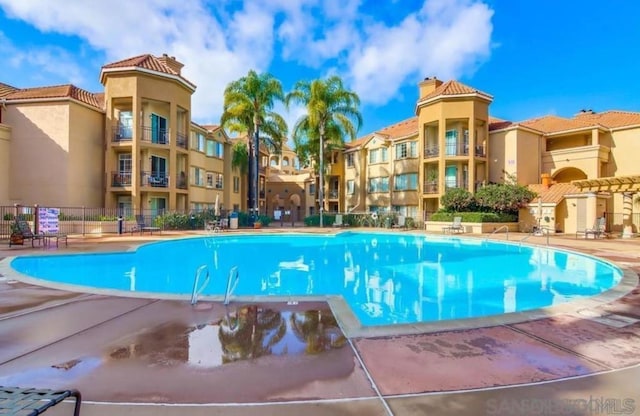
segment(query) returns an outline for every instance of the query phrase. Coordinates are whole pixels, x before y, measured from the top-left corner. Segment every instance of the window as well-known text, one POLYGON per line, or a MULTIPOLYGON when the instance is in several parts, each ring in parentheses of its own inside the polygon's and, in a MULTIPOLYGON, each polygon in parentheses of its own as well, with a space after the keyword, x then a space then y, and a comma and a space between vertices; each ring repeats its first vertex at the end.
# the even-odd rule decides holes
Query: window
POLYGON ((215 176, 215 188, 218 189, 223 189, 223 185, 224 181, 223 178, 223 174, 219 173, 218 172, 215 176))
POLYGON ((214 155, 219 158, 224 158, 224 144, 219 142, 215 142, 215 150, 214 155))
POLYGON ((240 177, 236 176, 234 176, 233 179, 233 192, 235 193, 239 193, 240 189, 240 177))
POLYGON ((412 158, 417 157, 417 142, 414 141, 410 142, 406 142, 397 144, 395 149, 396 155, 396 160, 408 158, 412 158))
POLYGON ((118 155, 119 161, 118 160, 119 172, 122 173, 130 173, 132 170, 132 155, 129 153, 122 153, 118 155))
POLYGON ((347 167, 354 167, 354 153, 349 153, 345 155, 345 159, 347 167))
POLYGON ((118 134, 120 139, 132 139, 133 116, 131 111, 121 111, 119 114, 119 129, 118 134))
POLYGON ((456 155, 457 153, 457 145, 458 131, 456 130, 447 130, 445 136, 445 147, 446 151, 445 154, 448 155, 456 155))
POLYGON ((379 149, 373 149, 369 151, 369 163, 372 164, 378 163, 378 157, 379 149))
POLYGON ((355 180, 347 180, 347 189, 346 193, 349 195, 353 195, 355 192, 355 180))
POLYGON ((206 155, 210 157, 216 156, 215 155, 215 144, 216 142, 212 140, 206 140, 206 155))
POLYGON ((394 190, 398 191, 417 190, 418 188, 418 173, 409 173, 407 174, 396 175, 394 182, 394 190))
POLYGON ((207 172, 206 175, 206 186, 209 188, 213 188, 214 178, 214 173, 210 172, 207 172))
POLYGON ((151 114, 151 142, 159 144, 168 144, 168 138, 167 119, 161 116, 155 114, 151 114))
POLYGON ((309 187, 309 194, 311 195, 315 195, 315 184, 310 184, 309 187))
POLYGON ((368 188, 370 193, 389 192, 389 177, 378 177, 376 178, 369 178, 369 186, 368 188))
POLYGON ((387 162, 388 160, 388 149, 385 147, 379 149, 380 151, 380 156, 381 162, 387 162))
POLYGON ((192 175, 191 176, 192 180, 192 184, 198 186, 205 186, 205 171, 202 169, 198 167, 192 167, 191 170, 192 175))

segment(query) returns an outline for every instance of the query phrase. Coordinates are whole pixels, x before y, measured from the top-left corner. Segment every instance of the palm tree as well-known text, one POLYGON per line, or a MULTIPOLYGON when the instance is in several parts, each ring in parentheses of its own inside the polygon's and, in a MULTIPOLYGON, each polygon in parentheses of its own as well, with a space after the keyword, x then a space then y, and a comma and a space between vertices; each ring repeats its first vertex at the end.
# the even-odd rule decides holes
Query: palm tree
POLYGON ((332 76, 325 80, 319 79, 312 81, 298 81, 291 92, 285 97, 285 103, 288 108, 292 102, 304 105, 308 112, 295 123, 292 137, 297 155, 302 162, 317 161, 316 169, 319 176, 319 202, 320 226, 323 227, 324 193, 324 179, 325 145, 331 150, 343 148, 344 138, 348 135, 353 141, 362 124, 362 117, 359 111, 360 100, 357 94, 344 88, 341 78, 337 76, 332 76))
MULTIPOLYGON (((261 142, 269 148, 273 153, 279 153, 281 148, 283 139, 287 134, 287 126, 283 117, 272 111, 276 101, 285 101, 281 83, 269 73, 258 74, 251 69, 247 75, 227 85, 224 94, 224 106, 221 121, 222 127, 232 132, 247 134, 249 140, 247 144, 248 150, 244 153, 238 152, 238 159, 245 153, 250 163, 237 162, 239 167, 248 165, 249 185, 248 206, 254 215, 258 215, 258 194, 259 150, 261 142)), ((236 157, 234 148, 234 160, 236 157)))

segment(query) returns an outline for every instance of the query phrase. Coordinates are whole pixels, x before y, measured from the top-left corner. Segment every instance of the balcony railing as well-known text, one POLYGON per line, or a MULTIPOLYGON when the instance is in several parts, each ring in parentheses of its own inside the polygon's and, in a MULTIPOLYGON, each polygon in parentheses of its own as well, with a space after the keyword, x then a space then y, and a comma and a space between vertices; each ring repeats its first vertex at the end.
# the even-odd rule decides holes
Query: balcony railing
POLYGON ((124 187, 132 185, 132 173, 125 171, 111 171, 111 187, 124 187))
POLYGON ((125 126, 119 123, 115 123, 113 127, 113 134, 112 141, 114 142, 131 141, 133 134, 131 126, 125 126))
POLYGON ((453 188, 457 188, 468 189, 468 180, 459 180, 455 179, 455 180, 450 179, 446 179, 445 182, 445 188, 448 189, 453 188))
POLYGON ((183 171, 181 173, 178 177, 177 181, 176 182, 176 188, 181 189, 188 189, 188 181, 186 176, 183 171))
POLYGON ((423 193, 426 194, 437 194, 438 192, 438 183, 436 182, 425 182, 423 188, 423 193))
POLYGON ((426 146, 424 150, 424 157, 427 158, 433 158, 438 157, 439 153, 439 147, 438 145, 435 145, 431 146, 426 146))
POLYGON ((169 178, 167 174, 163 172, 141 172, 141 182, 143 186, 147 186, 165 188, 169 187, 169 178))
POLYGON ((182 148, 187 149, 188 142, 188 138, 187 133, 181 132, 177 132, 176 143, 177 146, 182 148))
MULTIPOLYGON (((457 142, 455 143, 449 143, 445 145, 444 150, 446 156, 469 156, 469 144, 462 142, 457 142)), ((438 145, 424 147, 424 158, 434 158, 439 156, 440 149, 438 145)), ((475 146, 474 156, 479 157, 486 157, 486 151, 485 146, 480 146, 475 146)))
POLYGON ((142 137, 142 141, 155 144, 160 144, 164 145, 169 144, 169 138, 168 129, 154 128, 147 126, 143 126, 142 129, 143 134, 142 137))
POLYGON ((331 199, 338 199, 339 197, 339 190, 335 189, 332 189, 328 191, 328 198, 331 199))

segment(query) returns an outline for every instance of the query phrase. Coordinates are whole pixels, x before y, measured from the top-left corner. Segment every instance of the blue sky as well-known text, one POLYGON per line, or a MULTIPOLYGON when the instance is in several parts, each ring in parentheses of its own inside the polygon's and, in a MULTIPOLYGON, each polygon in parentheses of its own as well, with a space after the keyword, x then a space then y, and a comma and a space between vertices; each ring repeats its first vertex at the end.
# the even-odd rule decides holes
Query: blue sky
MULTIPOLYGON (((633 0, 598 1, 508 0, 193 0, 178 2, 171 0, 120 0, 100 1, 0 0, 0 55, 5 63, 0 70, 0 81, 21 88, 71 83, 90 91, 103 91, 98 78, 101 65, 145 53, 173 55, 185 64, 183 75, 199 86, 192 100, 193 119, 198 123, 217 124, 222 110, 224 86, 253 69, 270 73, 282 81, 285 92, 299 79, 312 79, 337 73, 360 96, 364 122, 359 137, 413 115, 419 81, 429 75, 444 80, 455 79, 495 96, 490 111, 493 116, 514 121, 550 114, 569 117, 581 109, 640 111, 640 2, 633 0)), ((303 110, 294 108, 290 111, 280 110, 292 126, 303 110)))

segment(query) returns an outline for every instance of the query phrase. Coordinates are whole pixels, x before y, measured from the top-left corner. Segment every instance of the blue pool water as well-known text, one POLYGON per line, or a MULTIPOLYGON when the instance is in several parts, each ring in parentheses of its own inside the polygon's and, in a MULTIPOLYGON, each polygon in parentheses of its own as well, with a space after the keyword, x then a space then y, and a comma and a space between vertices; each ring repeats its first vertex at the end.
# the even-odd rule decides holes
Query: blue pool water
POLYGON ((299 296, 306 295, 342 295, 364 326, 445 320, 484 316, 540 308, 598 294, 611 288, 620 282, 623 273, 617 267, 588 256, 545 248, 461 238, 445 238, 406 233, 398 234, 345 232, 334 235, 222 235, 166 241, 143 245, 133 252, 18 257, 10 264, 16 271, 32 277, 49 281, 98 288, 161 294, 191 295, 196 270, 205 263, 211 274, 211 281, 202 295, 223 295, 229 270, 236 265, 240 277, 234 296, 261 295, 299 296))

